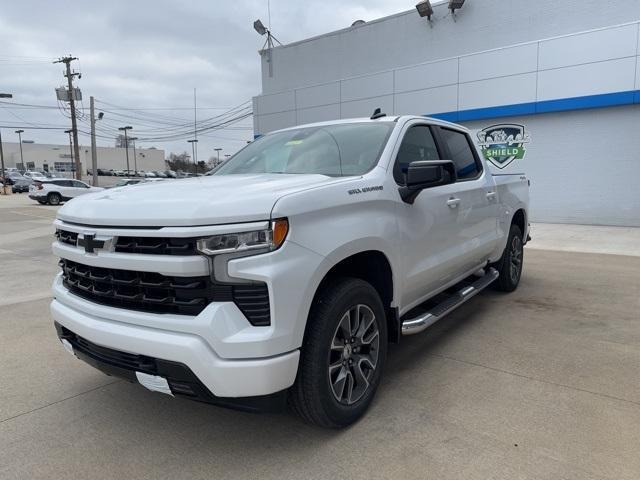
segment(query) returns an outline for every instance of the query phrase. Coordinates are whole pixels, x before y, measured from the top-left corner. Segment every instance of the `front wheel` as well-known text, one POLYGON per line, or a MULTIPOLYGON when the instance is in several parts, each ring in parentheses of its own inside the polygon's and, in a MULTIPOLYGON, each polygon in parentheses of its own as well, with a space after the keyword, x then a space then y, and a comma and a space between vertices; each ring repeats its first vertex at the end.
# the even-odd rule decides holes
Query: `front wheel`
POLYGON ((50 193, 47 198, 48 203, 51 205, 59 205, 61 201, 61 196, 57 193, 53 192, 55 193, 50 193))
POLYGON ((355 278, 338 278, 332 281, 318 293, 309 316, 307 330, 303 344, 296 382, 290 390, 290 403, 296 413, 308 422, 327 428, 341 428, 353 423, 363 416, 372 401, 381 378, 387 351, 387 324, 383 305, 377 292, 369 283, 355 278))
POLYGON ((520 229, 517 225, 511 225, 506 247, 500 260, 492 266, 497 269, 499 273, 499 277, 494 283, 495 288, 501 291, 508 292, 514 291, 518 286, 521 276, 523 265, 523 257, 524 253, 523 246, 523 235, 520 229))

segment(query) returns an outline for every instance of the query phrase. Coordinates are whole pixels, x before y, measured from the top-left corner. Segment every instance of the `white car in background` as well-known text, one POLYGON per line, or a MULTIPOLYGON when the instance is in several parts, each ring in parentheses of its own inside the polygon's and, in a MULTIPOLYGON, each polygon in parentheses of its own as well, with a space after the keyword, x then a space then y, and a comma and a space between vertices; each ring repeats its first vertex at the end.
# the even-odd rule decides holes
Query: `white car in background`
POLYGON ((35 171, 28 171, 23 174, 23 176, 29 178, 34 181, 38 180, 41 181, 45 181, 48 179, 47 178, 43 173, 35 171))
POLYGON ((59 205, 61 202, 70 200, 74 198, 88 193, 92 193, 104 190, 102 187, 93 187, 81 181, 70 179, 45 179, 43 180, 34 180, 34 182, 29 188, 29 198, 37 201, 41 204, 59 205))

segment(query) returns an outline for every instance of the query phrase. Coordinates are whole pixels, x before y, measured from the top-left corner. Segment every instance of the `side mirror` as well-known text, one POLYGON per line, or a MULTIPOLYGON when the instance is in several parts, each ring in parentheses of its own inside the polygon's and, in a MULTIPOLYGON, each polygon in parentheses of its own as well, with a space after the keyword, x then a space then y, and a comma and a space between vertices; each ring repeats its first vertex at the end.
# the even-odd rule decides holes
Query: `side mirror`
POLYGON ((406 175, 406 185, 399 188, 399 192, 402 199, 405 203, 413 204, 415 199, 422 190, 428 188, 455 183, 457 179, 455 164, 449 160, 438 160, 436 161, 414 161, 409 164, 406 175))

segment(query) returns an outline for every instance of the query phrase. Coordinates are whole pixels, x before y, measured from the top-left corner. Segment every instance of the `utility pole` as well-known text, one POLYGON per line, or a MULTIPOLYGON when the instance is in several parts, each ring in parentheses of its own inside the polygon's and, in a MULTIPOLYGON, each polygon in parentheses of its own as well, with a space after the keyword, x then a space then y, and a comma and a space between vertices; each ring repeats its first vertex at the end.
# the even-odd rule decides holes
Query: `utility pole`
POLYGON ((95 132, 96 123, 95 112, 94 97, 90 95, 90 113, 91 135, 91 148, 92 168, 93 186, 98 186, 97 161, 96 130, 95 132))
POLYGON ((128 148, 128 142, 127 131, 133 128, 132 126, 126 126, 122 127, 119 127, 118 130, 120 131, 124 131, 125 143, 126 159, 127 175, 131 174, 130 173, 129 171, 130 169, 129 159, 128 148))
POLYGON ((194 167, 195 173, 197 176, 197 170, 196 153, 196 149, 195 145, 197 145, 198 140, 196 139, 190 139, 192 140, 187 140, 192 146, 192 157, 194 160, 194 167))
POLYGON ((196 174, 197 172, 197 119, 197 112, 196 93, 196 89, 194 86, 194 138, 195 142, 194 157, 194 162, 196 165, 196 174))
POLYGON ((217 152, 217 164, 220 164, 220 151, 223 149, 221 148, 216 148, 213 150, 217 152))
POLYGON ((137 176, 137 172, 138 172, 137 168, 137 164, 136 145, 136 140, 138 140, 138 137, 131 137, 130 139, 133 143, 134 166, 134 176, 137 176))
POLYGON ((19 137, 19 142, 20 154, 21 162, 26 173, 27 170, 26 165, 23 158, 23 151, 22 146, 21 133, 23 133, 25 131, 21 129, 17 130, 14 132, 17 133, 19 137))
POLYGON ((75 176, 77 180, 82 180, 82 174, 80 160, 77 124, 75 106, 75 93, 73 89, 73 77, 76 76, 81 79, 81 73, 71 71, 71 62, 78 59, 77 57, 67 56, 59 59, 52 63, 64 63, 66 66, 66 73, 63 75, 67 78, 68 84, 68 90, 72 124, 72 130, 74 146, 73 156, 75 157, 75 166, 76 174, 75 176))

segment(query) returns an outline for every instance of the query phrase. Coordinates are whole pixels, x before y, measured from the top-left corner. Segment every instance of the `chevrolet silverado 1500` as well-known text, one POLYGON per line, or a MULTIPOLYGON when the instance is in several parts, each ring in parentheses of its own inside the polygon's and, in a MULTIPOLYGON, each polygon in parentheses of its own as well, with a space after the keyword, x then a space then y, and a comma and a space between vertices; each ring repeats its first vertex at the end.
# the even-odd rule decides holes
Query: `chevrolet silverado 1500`
POLYGON ((67 351, 108 374, 124 378, 165 394, 248 410, 282 408, 287 401, 307 421, 327 427, 342 427, 359 419, 369 407, 380 381, 389 343, 421 331, 490 285, 507 292, 518 287, 528 229, 528 181, 524 175, 493 175, 464 127, 435 119, 412 116, 389 117, 378 114, 370 118, 334 121, 294 127, 268 134, 252 142, 208 176, 111 189, 74 199, 58 210, 54 248, 62 270, 54 280, 51 310, 58 335, 67 351))

